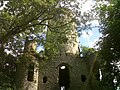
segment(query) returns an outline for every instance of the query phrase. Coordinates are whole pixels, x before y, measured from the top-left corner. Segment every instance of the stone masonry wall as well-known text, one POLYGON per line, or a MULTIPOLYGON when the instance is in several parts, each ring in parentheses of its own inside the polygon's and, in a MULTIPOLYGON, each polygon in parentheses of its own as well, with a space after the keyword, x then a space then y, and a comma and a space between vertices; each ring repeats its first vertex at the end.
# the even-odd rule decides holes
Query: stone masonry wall
MULTIPOLYGON (((87 81, 88 73, 89 75, 89 70, 86 66, 86 60, 82 59, 79 57, 75 55, 71 55, 65 56, 67 55, 60 55, 62 56, 58 56, 56 59, 52 60, 41 61, 40 63, 39 76, 39 83, 38 90, 60 90, 58 80, 59 82, 59 70, 58 65, 63 64, 61 63, 65 63, 69 65, 70 66, 69 71, 70 69, 70 86, 68 90, 84 90, 85 85, 86 87, 86 82, 82 82, 81 77, 81 75, 85 75, 87 81), (43 78, 46 77, 47 77, 47 82, 45 83, 43 83, 43 78)), ((85 89, 87 90, 91 90, 90 86, 88 85, 89 86, 85 89)))
POLYGON ((34 57, 29 54, 30 55, 26 54, 28 55, 24 54, 24 57, 23 54, 20 58, 20 60, 18 64, 17 65, 16 81, 16 86, 17 90, 37 90, 38 88, 38 77, 39 75, 38 76, 39 72, 38 69, 39 71, 38 67, 39 65, 35 57, 34 57), (34 63, 34 70, 33 81, 28 81, 27 77, 28 79, 28 68, 31 63, 34 63), (28 57, 30 58, 27 58, 28 57))

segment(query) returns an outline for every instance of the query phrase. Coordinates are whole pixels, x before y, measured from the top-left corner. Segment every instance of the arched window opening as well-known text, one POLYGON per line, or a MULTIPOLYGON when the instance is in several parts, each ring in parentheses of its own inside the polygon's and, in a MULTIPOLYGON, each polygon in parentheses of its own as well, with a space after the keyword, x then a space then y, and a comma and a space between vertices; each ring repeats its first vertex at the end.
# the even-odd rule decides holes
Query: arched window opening
POLYGON ((63 65, 59 67, 59 82, 60 88, 64 88, 65 89, 69 88, 70 81, 69 68, 68 66, 64 65, 63 65))
POLYGON ((28 75, 27 80, 30 81, 34 81, 34 64, 30 64, 28 68, 28 75))
POLYGON ((46 83, 47 81, 47 76, 43 77, 43 83, 46 83))
POLYGON ((85 75, 81 75, 81 80, 82 82, 86 82, 86 76, 85 75))
POLYGON ((60 69, 65 69, 65 66, 61 66, 60 69))

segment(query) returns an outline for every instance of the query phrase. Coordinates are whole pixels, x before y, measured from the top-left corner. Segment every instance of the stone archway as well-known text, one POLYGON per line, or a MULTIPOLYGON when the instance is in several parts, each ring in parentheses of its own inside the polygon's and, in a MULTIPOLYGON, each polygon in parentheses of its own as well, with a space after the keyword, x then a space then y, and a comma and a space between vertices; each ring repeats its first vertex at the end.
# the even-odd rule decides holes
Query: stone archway
POLYGON ((69 88, 70 80, 70 65, 66 64, 67 63, 63 63, 59 65, 58 64, 59 72, 59 82, 60 90, 65 90, 69 88))

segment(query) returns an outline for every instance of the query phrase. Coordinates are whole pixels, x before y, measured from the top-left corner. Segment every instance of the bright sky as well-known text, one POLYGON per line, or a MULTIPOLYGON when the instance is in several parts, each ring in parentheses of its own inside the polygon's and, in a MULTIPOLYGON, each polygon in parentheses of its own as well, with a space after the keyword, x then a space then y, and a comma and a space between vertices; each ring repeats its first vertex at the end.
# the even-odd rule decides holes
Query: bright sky
MULTIPOLYGON (((100 29, 96 27, 96 28, 91 29, 93 30, 88 30, 87 33, 84 31, 82 31, 82 34, 80 38, 79 38, 81 46, 82 45, 87 46, 91 48, 96 48, 98 47, 94 47, 96 42, 97 42, 100 36, 102 36, 102 34, 100 34, 98 29, 100 29)), ((96 20, 92 22, 92 26, 98 25, 97 26, 99 25, 97 20, 96 20)))
MULTIPOLYGON (((95 46, 95 44, 98 40, 101 35, 99 32, 98 28, 99 29, 100 28, 95 27, 97 28, 92 28, 92 30, 88 30, 87 33, 84 31, 82 31, 82 34, 80 38, 79 37, 80 43, 80 45, 89 46, 87 47, 94 48, 98 48, 93 46, 95 46)), ((91 10, 93 5, 95 4, 95 1, 93 0, 80 0, 84 2, 84 4, 82 6, 82 12, 86 12, 91 10)), ((92 27, 97 26, 99 26, 99 24, 97 20, 95 20, 90 23, 92 23, 92 27)))

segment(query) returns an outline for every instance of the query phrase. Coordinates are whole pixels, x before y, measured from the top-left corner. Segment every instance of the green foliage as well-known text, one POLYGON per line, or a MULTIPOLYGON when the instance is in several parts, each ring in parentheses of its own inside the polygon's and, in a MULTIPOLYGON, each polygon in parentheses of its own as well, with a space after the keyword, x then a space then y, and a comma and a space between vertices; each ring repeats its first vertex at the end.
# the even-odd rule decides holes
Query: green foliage
POLYGON ((101 39, 100 43, 99 41, 100 49, 100 53, 99 53, 101 60, 102 63, 101 64, 104 76, 103 80, 107 85, 112 86, 114 87, 113 80, 116 76, 117 78, 117 82, 115 87, 117 87, 120 83, 120 76, 119 78, 120 72, 119 74, 120 69, 118 68, 117 63, 120 62, 120 46, 119 48, 120 42, 119 43, 120 39, 120 0, 115 0, 110 2, 110 5, 106 6, 108 5, 101 5, 100 10, 99 8, 100 13, 99 16, 100 14, 101 26, 100 31, 102 32, 103 36, 101 39))
POLYGON ((16 65, 16 58, 9 54, 10 55, 5 55, 5 53, 1 59, 0 57, 0 90, 15 90, 14 86, 15 87, 14 79, 15 80, 16 65))
POLYGON ((92 48, 87 47, 85 46, 81 46, 81 51, 82 57, 87 57, 91 54, 95 52, 96 51, 92 48))
MULTIPOLYGON (((73 26, 73 22, 68 22, 70 23, 66 25, 61 27, 59 30, 59 28, 55 28, 53 33, 53 31, 49 31, 48 30, 45 44, 44 48, 45 46, 45 50, 46 56, 48 56, 50 58, 54 57, 55 56, 60 53, 61 49, 63 48, 63 44, 66 44, 68 40, 68 37, 67 36, 71 34, 72 30, 74 29, 73 26)), ((67 22, 68 20, 67 19, 63 20, 67 22)))
POLYGON ((28 36, 36 39, 37 42, 44 44, 45 38, 44 40, 47 31, 56 32, 61 32, 63 28, 64 27, 71 22, 75 21, 74 20, 73 14, 75 14, 69 8, 71 8, 75 6, 70 6, 70 2, 74 2, 71 0, 61 0, 63 1, 55 0, 48 0, 50 1, 42 0, 12 0, 8 1, 3 9, 3 10, 0 11, 0 44, 3 46, 8 47, 6 48, 10 50, 15 54, 19 54, 23 51, 25 39, 28 36), (69 18, 67 22, 66 23, 65 17, 67 17, 69 18), (64 4, 65 2, 67 4, 64 4), (62 2, 63 4, 61 4, 62 2), (69 7, 68 6, 69 4, 69 7))
MULTIPOLYGON (((65 33, 70 34, 68 33, 72 30, 71 25, 72 22, 75 22, 75 20, 74 16, 76 15, 75 10, 76 6, 72 5, 71 6, 71 2, 74 2, 74 0, 29 0, 2 0, 0 1, 1 9, 5 3, 5 7, 1 10, 0 11, 0 70, 2 70, 4 71, 0 71, 0 78, 4 78, 1 80, 0 81, 0 90, 2 87, 2 90, 12 90, 12 89, 14 86, 14 77, 16 72, 12 72, 16 69, 13 69, 13 67, 16 68, 15 64, 11 64, 14 58, 9 58, 9 57, 13 56, 17 57, 22 54, 23 54, 25 43, 26 37, 27 37, 32 40, 36 40, 37 43, 38 41, 38 45, 43 45, 47 49, 49 56, 53 57, 58 52, 61 47, 60 44, 65 43, 67 40, 65 33), (4 65, 6 61, 9 62, 9 66, 8 70, 4 70, 4 69, 4 65), (5 52, 7 51, 11 51, 12 52, 12 56, 8 56, 5 52), (70 8, 74 8, 75 9, 70 9, 70 8)), ((24 56, 19 59, 25 60, 24 61, 23 65, 24 64, 29 60, 31 60, 32 57, 28 56, 24 56)), ((42 57, 35 53, 33 56, 40 58, 42 57)), ((44 52, 41 54, 43 54, 42 59, 48 57, 46 57, 44 52)), ((16 63, 19 64, 19 61, 16 63)))

